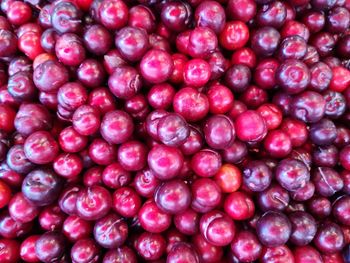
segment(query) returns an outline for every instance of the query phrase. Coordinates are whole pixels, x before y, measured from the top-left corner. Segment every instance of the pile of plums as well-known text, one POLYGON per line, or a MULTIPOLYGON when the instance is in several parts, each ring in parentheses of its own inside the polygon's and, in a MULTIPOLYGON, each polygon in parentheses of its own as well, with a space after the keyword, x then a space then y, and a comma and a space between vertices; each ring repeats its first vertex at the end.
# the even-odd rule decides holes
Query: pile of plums
POLYGON ((0 15, 0 262, 89 263, 134 263, 138 262, 169 263, 350 263, 350 0, 23 0, 2 0, 0 15))

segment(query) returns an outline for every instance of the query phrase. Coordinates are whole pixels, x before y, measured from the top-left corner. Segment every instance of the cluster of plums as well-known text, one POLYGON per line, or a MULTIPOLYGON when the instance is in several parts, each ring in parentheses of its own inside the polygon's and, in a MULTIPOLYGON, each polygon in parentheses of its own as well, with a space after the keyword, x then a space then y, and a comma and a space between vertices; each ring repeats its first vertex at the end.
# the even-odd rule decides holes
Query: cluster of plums
POLYGON ((350 263, 350 0, 49 0, 2 0, 0 15, 0 263, 28 262, 61 263, 134 263, 138 262, 169 263, 350 263))

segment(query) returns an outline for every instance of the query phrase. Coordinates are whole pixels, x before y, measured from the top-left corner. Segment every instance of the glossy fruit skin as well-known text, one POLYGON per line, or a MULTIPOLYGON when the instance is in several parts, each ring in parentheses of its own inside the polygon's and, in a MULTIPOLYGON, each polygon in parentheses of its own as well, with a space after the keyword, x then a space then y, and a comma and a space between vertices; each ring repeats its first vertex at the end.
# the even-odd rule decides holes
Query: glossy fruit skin
POLYGON ((144 79, 151 83, 158 84, 167 80, 170 76, 172 72, 174 67, 173 62, 169 54, 164 51, 160 50, 152 49, 147 52, 143 57, 140 63, 140 72, 144 79))
POLYGON ((61 179, 51 170, 46 170, 40 169, 42 170, 35 170, 26 175, 23 181, 22 186, 22 191, 24 195, 29 201, 38 206, 44 206, 50 204, 56 200, 62 188, 63 183, 61 179))
POLYGON ((10 187, 5 183, 6 182, 0 181, 0 207, 2 208, 6 206, 9 202, 11 198, 11 191, 10 187))
POLYGON ((333 205, 333 207, 332 212, 335 218, 341 223, 347 225, 349 225, 349 215, 348 211, 349 199, 347 196, 342 196, 338 198, 333 205))
POLYGON ((8 55, 13 55, 16 53, 17 49, 17 38, 15 34, 8 30, 4 29, 3 34, 1 38, 6 44, 7 45, 2 45, 0 49, 0 54, 2 57, 8 55))
POLYGON ((214 246, 209 243, 200 235, 197 235, 192 238, 193 245, 194 243, 195 248, 198 252, 200 257, 203 262, 219 261, 222 259, 223 255, 223 249, 220 247, 214 246))
POLYGON ((59 142, 60 148, 66 152, 78 152, 84 149, 88 142, 87 137, 86 137, 77 132, 73 127, 69 126, 61 131, 59 135, 58 142, 59 142))
POLYGON ((112 213, 105 216, 97 221, 96 221, 93 232, 96 242, 101 246, 105 248, 112 249, 116 248, 122 245, 125 241, 128 234, 128 227, 121 217, 117 215, 112 213))
POLYGON ((305 40, 301 37, 296 35, 297 36, 293 36, 287 37, 281 42, 281 45, 278 51, 278 58, 282 61, 286 59, 301 59, 306 55, 307 51, 307 45, 305 40))
POLYGON ((309 214, 305 212, 299 211, 292 213, 289 216, 292 226, 292 233, 290 238, 291 242, 292 242, 298 246, 304 246, 310 243, 313 239, 315 235, 317 230, 316 223, 315 219, 309 214))
POLYGON ((253 142, 262 140, 266 135, 267 131, 266 125, 264 119, 257 112, 250 110, 249 110, 242 113, 236 118, 235 123, 235 128, 237 137, 242 141, 244 141, 253 142))
POLYGON ((154 31, 156 26, 154 12, 149 8, 143 5, 136 5, 138 6, 133 6, 129 11, 129 18, 128 25, 140 28, 142 28, 148 32, 146 33, 150 33, 154 31))
POLYGON ((198 263, 200 262, 200 258, 198 254, 191 244, 183 242, 180 242, 174 246, 169 253, 167 257, 167 263, 180 262, 178 261, 193 262, 198 263))
POLYGON ((87 91, 85 87, 81 84, 77 82, 68 82, 61 86, 58 90, 57 96, 58 102, 59 105, 65 109, 69 111, 74 111, 85 103, 87 99, 87 91))
POLYGON ((125 25, 126 25, 128 17, 128 9, 126 5, 121 1, 116 0, 111 2, 107 1, 103 1, 101 2, 101 6, 99 8, 99 16, 101 20, 101 23, 106 27, 111 30, 115 30, 119 29, 125 25))
POLYGON ((262 104, 257 110, 258 112, 264 119, 268 130, 272 130, 278 128, 280 125, 282 121, 282 113, 280 109, 275 105, 266 103, 267 104, 262 104))
POLYGON ((197 180, 191 185, 192 195, 192 201, 191 208, 196 211, 199 212, 207 212, 215 208, 221 201, 222 200, 221 191, 218 185, 212 180, 208 178, 202 178, 197 180))
POLYGON ((274 104, 275 104, 279 107, 280 107, 284 115, 289 115, 291 110, 291 105, 290 105, 292 100, 292 96, 287 94, 283 92, 279 92, 275 94, 272 100, 274 104))
POLYGON ((331 196, 343 188, 344 184, 344 183, 342 179, 339 175, 334 169, 326 167, 319 167, 314 171, 312 179, 315 185, 316 190, 320 195, 328 197, 331 196))
POLYGON ((11 107, 3 105, 0 105, 1 113, 2 113, 0 116, 0 129, 6 132, 12 132, 14 129, 14 121, 16 114, 16 113, 11 107))
POLYGON ((52 118, 48 110, 43 106, 39 104, 34 104, 28 103, 21 105, 14 121, 14 124, 17 131, 26 136, 28 136, 33 133, 40 130, 49 130, 52 126, 52 118))
POLYGON ((266 103, 268 98, 267 93, 265 90, 258 87, 254 85, 251 85, 247 87, 247 88, 244 92, 240 98, 240 100, 244 103, 249 107, 254 109, 260 106, 265 103, 266 103))
POLYGON ((116 46, 119 51, 124 58, 130 61, 139 61, 148 49, 149 45, 147 34, 144 30, 137 27, 125 27, 120 30, 116 36, 115 40, 116 46), (137 45, 130 44, 132 39, 135 41, 131 43, 137 43, 137 45))
POLYGON ((325 56, 330 55, 331 51, 333 48, 335 44, 335 40, 331 33, 327 32, 319 32, 311 39, 311 43, 316 49, 320 55, 320 56, 324 57, 325 56))
POLYGON ((58 233, 59 232, 47 232, 42 235, 39 238, 35 243, 35 252, 39 259, 43 262, 47 263, 52 262, 55 258, 59 258, 63 256, 65 244, 64 243, 65 241, 63 235, 58 233))
POLYGON ((9 214, 8 212, 5 212, 1 214, 0 221, 0 233, 3 238, 13 239, 22 237, 27 234, 31 230, 33 226, 32 222, 22 223, 13 219, 9 214))
POLYGON ((82 219, 76 215, 71 215, 67 217, 63 223, 62 230, 67 239, 73 242, 75 242, 81 239, 88 238, 92 232, 93 228, 93 227, 91 223, 87 221, 82 219))
POLYGON ((341 173, 344 183, 343 191, 346 193, 348 193, 349 190, 347 184, 348 186, 349 176, 349 172, 347 171, 345 171, 341 173))
POLYGON ((168 181, 160 185, 156 191, 154 199, 158 207, 162 210, 167 213, 174 214, 181 213, 188 209, 191 203, 191 194, 190 189, 183 181, 177 180, 168 181))
POLYGON ((314 243, 317 248, 321 251, 328 254, 333 253, 335 253, 341 250, 344 246, 344 238, 343 233, 338 225, 334 223, 325 223, 322 228, 318 230, 314 239, 314 243), (331 242, 329 241, 332 240, 331 242))
POLYGON ((83 162, 79 156, 74 154, 68 154, 61 154, 54 160, 53 167, 55 172, 59 175, 69 180, 73 180, 79 175, 83 168, 83 162))
POLYGON ((38 32, 32 31, 28 31, 19 37, 18 42, 18 49, 20 50, 27 56, 32 60, 33 60, 39 55, 44 52, 40 44, 40 33, 38 32))
POLYGON ((2 238, 0 241, 0 244, 4 247, 3 251, 1 255, 1 260, 5 263, 18 262, 20 259, 20 245, 17 241, 10 239, 6 239, 2 238))
POLYGON ((171 223, 171 216, 168 214, 159 209, 155 202, 154 202, 150 200, 147 202, 145 202, 139 211, 138 216, 141 227, 147 231, 153 233, 158 233, 162 232, 167 229, 168 229, 171 223))
POLYGON ((177 149, 169 146, 162 145, 158 145, 153 147, 150 151, 148 155, 148 164, 151 170, 154 172, 155 176, 161 180, 171 179, 179 175, 181 169, 183 164, 183 156, 181 152, 177 149))
POLYGON ((330 11, 327 21, 327 26, 329 31, 332 32, 339 32, 345 28, 350 24, 350 16, 349 11, 345 8, 339 7, 335 7, 330 11), (341 23, 338 22, 340 19, 341 23))
POLYGON ((128 66, 123 66, 116 68, 114 72, 111 75, 108 80, 108 85, 111 92, 118 98, 125 99, 129 99, 138 93, 138 92, 141 88, 142 82, 140 75, 135 69, 128 66))
POLYGON ((281 158, 285 157, 290 153, 292 149, 292 145, 291 140, 287 133, 284 132, 280 130, 274 130, 269 133, 266 137, 264 141, 264 147, 270 156, 276 158, 281 158))
POLYGON ((7 165, 14 171, 21 174, 25 174, 30 172, 34 167, 34 164, 29 161, 25 155, 23 145, 15 145, 8 150, 6 158, 7 165))
POLYGON ((336 128, 333 122, 327 119, 323 119, 323 120, 312 125, 311 124, 310 131, 310 135, 309 135, 312 142, 317 145, 323 146, 332 144, 336 138, 337 134, 336 128))
POLYGON ((79 19, 80 21, 82 15, 80 11, 73 3, 68 2, 64 2, 57 4, 52 11, 51 20, 52 26, 59 34, 71 32, 72 33, 78 32, 80 29, 81 24, 80 26, 79 19))
POLYGON ((311 88, 316 91, 323 91, 327 89, 332 81, 333 73, 332 69, 326 64, 322 62, 316 62, 310 69, 310 88, 311 88))
POLYGON ((332 209, 330 201, 327 198, 323 197, 312 197, 308 203, 308 207, 313 216, 317 218, 324 218, 330 215, 331 213, 331 209, 332 209))
POLYGON ((209 80, 211 76, 210 71, 210 66, 205 60, 197 58, 198 59, 193 59, 188 61, 183 68, 184 72, 183 74, 184 82, 186 85, 196 87, 198 88, 205 85, 209 80))
POLYGON ((325 17, 323 13, 318 11, 314 11, 306 14, 305 15, 303 18, 303 22, 310 30, 310 32, 319 32, 325 25, 325 17))
POLYGON ((304 186, 310 179, 310 174, 306 166, 300 161, 293 159, 284 159, 284 160, 280 162, 276 169, 276 178, 279 183, 286 189, 290 191, 292 191, 304 186))
POLYGON ((168 112, 164 110, 154 110, 156 111, 152 111, 147 117, 144 124, 146 132, 152 139, 156 140, 160 139, 158 137, 158 125, 161 118, 168 115, 168 112))
POLYGON ((35 206, 26 199, 22 193, 18 193, 12 197, 8 205, 9 209, 9 213, 13 219, 22 223, 26 223, 31 221, 38 215, 39 211, 38 207, 35 206))
POLYGON ((232 55, 231 59, 231 63, 236 64, 243 64, 249 67, 250 68, 255 68, 257 63, 256 55, 255 54, 252 49, 247 47, 243 47, 235 51, 232 55))
POLYGON ((234 192, 238 190, 242 184, 242 174, 240 170, 235 166, 231 164, 223 164, 214 176, 215 181, 221 189, 221 191, 225 193, 229 193, 234 192))
POLYGON ((290 199, 288 192, 283 188, 277 184, 271 184, 271 186, 265 190, 259 193, 258 198, 258 202, 259 206, 263 211, 267 211, 271 210, 276 211, 282 211, 286 209, 289 203, 290 199))
POLYGON ((150 110, 147 104, 145 96, 139 94, 126 101, 124 108, 125 108, 126 112, 130 113, 132 117, 136 119, 137 120, 143 120, 147 115, 150 111, 150 110))
POLYGON ((231 244, 231 250, 234 255, 242 262, 250 262, 256 260, 261 256, 262 250, 262 246, 257 238, 255 234, 249 231, 243 230, 238 233, 231 244))
POLYGON ((243 22, 247 22, 254 17, 256 13, 257 5, 254 1, 249 0, 231 1, 233 0, 229 1, 228 0, 228 4, 227 8, 229 12, 228 13, 231 18, 231 19, 243 21, 243 22))
POLYGON ((188 240, 187 239, 186 236, 181 233, 177 230, 172 228, 173 229, 170 229, 166 232, 165 237, 167 243, 166 252, 168 253, 173 247, 176 243, 184 241, 184 242, 188 240))
POLYGON ((121 187, 114 192, 112 196, 113 202, 112 208, 119 214, 126 218, 130 217, 134 217, 138 212, 141 206, 141 199, 133 189, 128 187, 121 187))
POLYGON ((193 235, 197 233, 198 233, 199 227, 199 219, 200 215, 192 209, 190 208, 185 211, 181 213, 174 215, 174 224, 177 229, 182 233, 188 235, 193 235))
POLYGON ((258 237, 262 244, 269 247, 280 246, 287 242, 290 236, 291 232, 291 225, 289 219, 285 215, 278 212, 267 212, 258 220, 257 225, 257 233, 258 237), (278 235, 274 235, 277 233, 274 231, 277 231, 278 235))
POLYGON ((172 101, 176 91, 175 91, 174 87, 167 83, 163 84, 153 85, 149 92, 147 98, 149 103, 153 108, 158 109, 167 109, 172 103, 172 101))
POLYGON ((249 31, 247 27, 243 22, 239 21, 236 21, 232 22, 226 23, 223 29, 220 34, 220 44, 226 49, 230 50, 234 50, 243 47, 247 42, 249 38, 249 31))
POLYGON ((264 190, 268 188, 271 183, 272 179, 272 172, 270 168, 262 161, 259 161, 255 160, 257 161, 252 161, 248 163, 245 167, 243 171, 243 182, 246 187, 250 190, 256 192, 264 191, 264 190))
POLYGON ((230 146, 233 142, 236 134, 234 125, 229 118, 223 115, 216 115, 207 119, 203 129, 204 136, 207 143, 211 148, 216 149, 224 149, 230 146))
POLYGON ((210 106, 210 112, 214 113, 215 114, 223 114, 225 113, 232 108, 234 99, 234 97, 232 93, 226 86, 220 85, 212 85, 209 89, 207 93, 208 98, 210 106))
POLYGON ((340 163, 345 169, 350 170, 350 165, 348 153, 350 152, 350 147, 347 146, 343 148, 340 153, 339 158, 340 163))
POLYGON ((227 196, 224 203, 224 209, 227 214, 234 220, 245 220, 251 218, 254 214, 255 210, 255 206, 252 199, 248 195, 243 192, 241 192, 237 191, 237 192, 232 193, 227 196))
POLYGON ((131 117, 125 112, 118 110, 114 111, 106 113, 101 122, 101 134, 105 140, 109 142, 109 143, 118 144, 122 143, 128 140, 132 134, 134 127, 131 117))
POLYGON ((308 200, 314 195, 315 191, 315 185, 310 181, 306 183, 304 187, 300 188, 297 190, 292 192, 291 195, 292 199, 298 201, 304 201, 308 200))
POLYGON ((333 91, 326 91, 323 95, 326 101, 326 109, 325 114, 328 118, 335 119, 339 118, 345 111, 346 110, 345 105, 345 98, 341 93, 333 91))
POLYGON ((300 247, 297 247, 294 251, 295 262, 300 262, 300 263, 305 261, 320 262, 320 263, 323 262, 323 261, 320 254, 316 249, 311 246, 304 246, 300 247))
POLYGON ((206 116, 209 111, 209 103, 208 99, 206 95, 201 93, 197 90, 191 87, 185 87, 177 92, 174 97, 173 103, 173 107, 175 112, 181 114, 186 120, 190 122, 194 122, 198 121, 202 119, 206 116), (190 106, 195 104, 195 107, 190 106))
POLYGON ((109 250, 105 255, 102 262, 105 263, 111 263, 115 261, 116 260, 120 260, 118 261, 125 262, 136 263, 137 261, 136 255, 134 251, 130 248, 126 246, 123 246, 121 247, 113 250, 109 250))
POLYGON ((190 131, 189 135, 186 140, 180 147, 181 152, 185 155, 192 155, 199 151, 202 148, 203 144, 203 140, 202 135, 198 129, 199 128, 197 128, 193 126, 189 126, 190 131))
POLYGON ((79 191, 76 198, 76 205, 77 213, 82 219, 87 220, 96 220, 101 218, 107 214, 111 206, 112 201, 110 193, 104 188, 98 185, 94 186, 88 187, 79 191), (99 206, 94 205, 99 203, 99 206))
POLYGON ((255 31, 251 38, 251 48, 256 51, 257 54, 263 56, 270 56, 276 51, 280 41, 280 33, 275 29, 271 27, 265 26, 267 27, 263 27, 259 28, 256 32, 255 31))
POLYGON ((64 213, 63 213, 58 205, 50 205, 52 206, 48 206, 42 210, 38 217, 39 223, 41 227, 42 228, 48 231, 51 230, 56 230, 61 229, 62 225, 65 218, 66 217, 64 213))
POLYGON ((210 243, 215 246, 225 246, 232 242, 236 232, 236 227, 232 219, 223 213, 217 210, 214 210, 204 214, 203 215, 200 220, 199 224, 200 228, 200 232, 206 241, 210 243))
POLYGON ((226 73, 225 74, 225 82, 226 84, 232 91, 240 93, 244 92, 248 87, 251 79, 251 72, 248 66, 246 66, 242 64, 236 64, 238 65, 233 65, 227 69, 226 73))
POLYGON ((314 123, 322 119, 325 111, 325 101, 321 95, 317 93, 310 91, 306 91, 301 93, 295 97, 292 101, 291 110, 291 115, 296 118, 302 121, 309 123, 314 123))
POLYGON ((164 253, 166 248, 166 242, 162 235, 158 234, 154 234, 146 232, 143 232, 137 239, 137 241, 135 247, 140 256, 146 260, 156 260, 160 258, 164 253), (153 246, 149 247, 151 243, 153 246))
POLYGON ((20 102, 33 100, 34 96, 36 95, 36 91, 34 85, 33 86, 33 81, 30 73, 24 72, 19 72, 15 74, 9 77, 9 78, 7 86, 8 91, 13 98, 20 102))
POLYGON ((190 132, 188 124, 184 118, 180 115, 178 114, 170 113, 165 116, 161 118, 160 119, 157 126, 157 132, 159 140, 165 145, 174 147, 182 145, 188 137, 190 132))
POLYGON ((150 169, 144 169, 141 171, 137 172, 133 181, 133 184, 135 188, 135 190, 140 196, 148 198, 152 197, 157 187, 160 183, 160 181, 154 174, 150 169))
POLYGON ((85 59, 86 55, 86 53, 81 40, 76 34, 70 33, 65 33, 58 38, 55 47, 55 53, 56 55, 63 64, 67 66, 78 66, 85 59), (64 49, 67 45, 71 48, 68 49, 64 49))
POLYGON ((207 27, 197 27, 189 32, 188 41, 187 52, 191 57, 196 58, 206 58, 217 49, 218 45, 218 39, 214 31, 211 29, 207 27), (202 42, 198 42, 199 40, 200 38, 202 42))
POLYGON ((105 71, 102 64, 97 61, 98 60, 91 59, 87 59, 83 61, 83 62, 79 67, 77 71, 77 76, 80 81, 86 86, 92 88, 98 87, 99 86, 103 83, 105 76, 105 71))
POLYGON ((20 247, 20 253, 21 259, 27 262, 31 262, 36 263, 34 262, 39 262, 39 260, 35 253, 35 244, 37 240, 38 240, 40 236, 38 235, 34 235, 27 237, 22 243, 20 247))
POLYGON ((290 263, 294 262, 294 257, 292 252, 287 246, 283 245, 281 246, 279 246, 268 248, 263 249, 262 257, 262 261, 263 263, 272 262, 286 262, 290 263))
POLYGON ((221 32, 223 28, 226 21, 226 17, 224 8, 221 5, 214 1, 205 1, 204 3, 200 3, 197 7, 195 11, 194 18, 196 22, 197 26, 205 27, 209 27, 210 28, 217 34, 221 32))
POLYGON ((310 74, 307 66, 303 63, 297 60, 290 59, 282 62, 276 72, 277 82, 282 88, 285 91, 289 94, 296 94, 306 89, 310 82, 310 74))
POLYGON ((308 137, 308 132, 306 124, 304 122, 294 119, 287 118, 282 121, 281 128, 284 131, 289 135, 293 147, 297 147, 303 145, 306 141, 308 137))
POLYGON ((71 250, 71 257, 73 261, 79 263, 82 262, 94 262, 98 261, 99 257, 99 249, 95 242, 91 239, 84 239, 77 241, 73 246, 71 250))
POLYGON ((76 109, 72 117, 72 120, 73 128, 82 135, 87 136, 95 134, 99 129, 100 125, 100 114, 97 108, 90 106, 86 105, 82 105, 76 109))
POLYGON ((257 16, 257 21, 260 26, 272 26, 276 28, 278 28, 282 26, 286 20, 287 16, 287 11, 286 7, 283 3, 276 1, 278 2, 269 3, 264 5, 260 8, 258 9, 257 16))
POLYGON ((223 76, 225 71, 228 69, 229 65, 229 61, 225 58, 221 52, 215 51, 217 52, 211 53, 211 54, 207 60, 208 64, 209 63, 211 70, 211 80, 215 80, 223 76))

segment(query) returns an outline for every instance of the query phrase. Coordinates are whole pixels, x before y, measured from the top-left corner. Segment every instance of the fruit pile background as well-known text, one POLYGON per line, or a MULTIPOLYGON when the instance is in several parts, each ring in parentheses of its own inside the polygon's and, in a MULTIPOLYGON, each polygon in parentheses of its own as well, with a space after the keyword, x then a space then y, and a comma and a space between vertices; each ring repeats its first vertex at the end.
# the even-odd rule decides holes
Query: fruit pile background
POLYGON ((0 263, 30 262, 59 263, 133 263, 137 262, 170 263, 350 263, 350 0, 186 0, 2 0, 0 15, 0 263))

